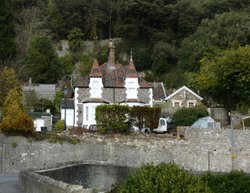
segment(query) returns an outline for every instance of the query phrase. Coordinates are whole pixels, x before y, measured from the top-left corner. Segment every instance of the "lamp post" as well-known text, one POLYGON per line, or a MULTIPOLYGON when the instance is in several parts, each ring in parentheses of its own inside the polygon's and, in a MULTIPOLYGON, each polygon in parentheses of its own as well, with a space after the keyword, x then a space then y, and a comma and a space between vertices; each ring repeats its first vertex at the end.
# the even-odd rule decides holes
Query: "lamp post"
POLYGON ((66 85, 64 88, 64 130, 65 132, 67 127, 66 124, 66 110, 67 106, 66 102, 66 98, 68 91, 66 85))

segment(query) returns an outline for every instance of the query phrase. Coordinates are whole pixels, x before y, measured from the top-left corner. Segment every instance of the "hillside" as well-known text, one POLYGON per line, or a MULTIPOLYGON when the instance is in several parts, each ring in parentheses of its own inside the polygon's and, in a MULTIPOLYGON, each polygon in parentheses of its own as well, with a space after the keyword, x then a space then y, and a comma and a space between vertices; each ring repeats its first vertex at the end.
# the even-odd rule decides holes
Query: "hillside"
POLYGON ((20 80, 27 81, 30 75, 35 82, 46 83, 53 83, 64 76, 72 73, 76 63, 80 63, 79 71, 85 75, 94 58, 98 58, 99 63, 105 61, 108 48, 99 45, 99 40, 119 37, 123 40, 116 46, 117 60, 125 65, 131 49, 133 49, 133 58, 138 71, 144 71, 146 78, 151 81, 163 81, 168 89, 177 88, 184 84, 199 92, 205 99, 205 103, 212 105, 220 104, 232 108, 245 109, 250 106, 250 0, 244 0, 159 0, 153 1, 147 0, 36 0, 3 0, 0 6, 0 67, 8 65, 15 69, 20 80), (71 55, 58 59, 53 48, 62 39, 69 39, 71 55), (94 41, 94 48, 92 53, 82 54, 84 48, 83 40, 94 41), (42 78, 38 74, 43 74, 42 78))

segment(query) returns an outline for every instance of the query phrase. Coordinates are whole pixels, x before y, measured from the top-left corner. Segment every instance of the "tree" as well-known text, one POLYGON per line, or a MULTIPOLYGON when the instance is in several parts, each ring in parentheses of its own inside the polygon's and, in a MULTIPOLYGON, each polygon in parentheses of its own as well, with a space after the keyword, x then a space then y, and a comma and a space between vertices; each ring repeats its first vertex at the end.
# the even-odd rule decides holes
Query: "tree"
POLYGON ((179 54, 179 62, 182 69, 188 71, 198 71, 200 67, 200 60, 209 53, 213 52, 214 48, 225 49, 237 45, 245 45, 250 43, 250 31, 247 29, 250 25, 250 15, 246 13, 242 12, 228 12, 220 15, 216 15, 214 19, 210 20, 207 19, 203 20, 201 24, 195 33, 186 39, 184 39, 178 52, 179 54))
POLYGON ((242 47, 234 48, 214 53, 213 55, 206 57, 201 60, 201 68, 200 72, 194 75, 190 79, 190 84, 191 84, 198 89, 205 95, 209 96, 216 100, 220 104, 224 104, 225 106, 235 108, 237 104, 244 103, 250 105, 250 45, 242 47))
POLYGON ((22 98, 22 90, 19 88, 15 88, 11 90, 10 90, 5 100, 3 110, 3 119, 0 125, 0 127, 1 131, 5 133, 12 134, 12 133, 17 134, 28 135, 33 133, 34 131, 34 126, 32 118, 29 116, 23 111, 22 98))
POLYGON ((205 182, 202 181, 197 178, 190 175, 185 170, 181 168, 177 165, 173 163, 162 163, 155 166, 152 164, 147 164, 136 170, 130 175, 126 181, 112 189, 110 193, 135 193, 133 192, 140 193, 161 193, 165 192, 182 193, 211 193, 210 189, 205 182))
POLYGON ((72 52, 76 52, 82 50, 83 48, 83 38, 84 34, 82 32, 80 28, 79 28, 76 27, 71 30, 69 36, 68 34, 68 38, 70 49, 72 52))
POLYGON ((14 31, 13 20, 13 16, 9 7, 8 0, 2 0, 0 6, 0 65, 1 65, 8 60, 12 59, 15 55, 15 47, 14 38, 15 36, 14 31))
POLYGON ((9 91, 16 87, 20 87, 19 82, 16 76, 15 71, 11 68, 5 67, 2 71, 0 77, 0 105, 1 107, 4 103, 6 97, 9 91))
POLYGON ((202 117, 204 117, 208 116, 208 113, 205 107, 201 106, 196 106, 198 107, 188 108, 183 108, 176 111, 173 115, 173 121, 177 124, 175 125, 182 126, 190 126, 198 119, 202 117))
POLYGON ((57 55, 56 54, 51 42, 47 37, 39 36, 32 41, 28 49, 28 53, 26 58, 25 61, 25 67, 27 72, 27 76, 32 78, 32 80, 36 83, 56 83, 59 78, 61 77, 63 68, 62 69, 62 64, 60 63, 57 55))

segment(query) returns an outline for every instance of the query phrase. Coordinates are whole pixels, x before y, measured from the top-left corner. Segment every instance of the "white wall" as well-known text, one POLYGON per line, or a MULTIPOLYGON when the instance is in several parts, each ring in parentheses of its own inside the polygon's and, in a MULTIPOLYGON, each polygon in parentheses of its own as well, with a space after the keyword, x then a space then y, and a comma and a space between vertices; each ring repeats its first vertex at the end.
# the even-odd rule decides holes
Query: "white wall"
POLYGON ((44 127, 45 125, 45 120, 41 118, 40 118, 33 120, 34 126, 36 131, 41 131, 41 127, 44 127))
POLYGON ((74 109, 61 109, 61 119, 64 120, 65 120, 65 112, 66 114, 66 126, 68 127, 73 126, 74 122, 74 109))

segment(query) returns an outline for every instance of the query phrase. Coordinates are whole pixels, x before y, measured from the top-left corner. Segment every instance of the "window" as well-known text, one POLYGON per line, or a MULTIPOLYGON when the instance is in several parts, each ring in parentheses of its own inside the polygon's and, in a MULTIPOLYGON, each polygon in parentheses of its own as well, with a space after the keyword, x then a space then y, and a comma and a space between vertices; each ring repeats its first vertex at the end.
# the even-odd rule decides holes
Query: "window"
POLYGON ((195 105, 195 103, 193 102, 189 102, 188 105, 188 107, 194 107, 195 105))
POLYGON ((128 93, 128 98, 137 98, 136 95, 137 95, 136 90, 136 86, 134 82, 129 82, 128 84, 128 88, 127 95, 128 93))
POLYGON ((195 107, 196 105, 196 101, 194 100, 190 100, 188 101, 187 102, 187 107, 195 107))
POLYGON ((172 103, 172 107, 181 107, 182 105, 182 101, 180 100, 173 100, 172 103))
POLYGON ((100 93, 99 88, 100 90, 99 82, 97 81, 93 81, 92 92, 93 96, 96 96, 94 97, 98 96, 99 91, 100 93))
POLYGON ((89 119, 89 107, 86 107, 86 121, 90 120, 89 119))

